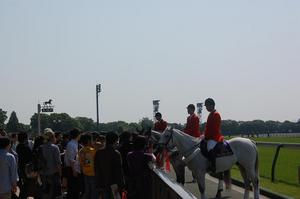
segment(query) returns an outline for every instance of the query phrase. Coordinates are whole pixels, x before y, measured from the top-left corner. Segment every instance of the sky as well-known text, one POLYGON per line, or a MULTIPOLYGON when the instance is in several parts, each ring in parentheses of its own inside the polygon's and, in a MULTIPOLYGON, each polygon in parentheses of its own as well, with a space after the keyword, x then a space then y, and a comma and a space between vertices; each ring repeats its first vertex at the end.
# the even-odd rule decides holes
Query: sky
MULTIPOLYGON (((10 113, 16 111, 19 121, 26 124, 30 124, 30 118, 37 110, 37 104, 52 99, 57 113, 65 112, 73 117, 80 116, 96 119, 96 84, 102 84, 102 90, 99 96, 100 112, 100 122, 106 122, 122 120, 128 122, 137 122, 144 117, 152 118, 153 114, 152 100, 160 99, 159 111, 163 114, 163 118, 170 122, 184 123, 187 117, 186 106, 191 103, 196 104, 211 96, 215 100, 217 110, 221 113, 222 119, 246 120, 263 119, 261 120, 296 121, 300 116, 300 54, 300 1, 288 0, 241 1, 233 0, 220 1, 138 0, 62 0, 0 0, 0 108, 10 113)), ((206 120, 207 111, 203 110, 202 122, 206 120)))

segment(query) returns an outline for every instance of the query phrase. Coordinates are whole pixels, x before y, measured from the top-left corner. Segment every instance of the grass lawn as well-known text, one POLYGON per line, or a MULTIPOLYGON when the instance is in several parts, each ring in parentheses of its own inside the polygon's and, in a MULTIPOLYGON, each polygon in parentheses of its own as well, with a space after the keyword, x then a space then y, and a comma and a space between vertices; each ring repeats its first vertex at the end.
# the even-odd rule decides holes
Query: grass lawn
MULTIPOLYGON (((273 184, 269 178, 260 177, 260 187, 262 187, 272 191, 276 193, 282 194, 296 199, 300 199, 300 186, 291 185, 284 183, 275 181, 273 184)), ((232 178, 242 181, 242 179, 240 175, 240 173, 237 167, 234 167, 231 171, 232 178)))
MULTIPOLYGON (((271 181, 271 172, 272 164, 276 149, 276 147, 263 147, 261 146, 258 148, 259 152, 259 162, 260 182, 260 186, 275 192, 286 195, 291 197, 300 199, 300 185, 298 181, 298 168, 300 165, 300 149, 289 149, 283 148, 280 150, 277 162, 275 169, 275 181, 273 184, 271 181)), ((300 137, 291 138, 287 137, 271 137, 267 138, 252 138, 257 141, 270 142, 293 143, 300 143, 300 137)), ((232 177, 238 179, 242 179, 238 170, 236 166, 232 170, 232 177)))

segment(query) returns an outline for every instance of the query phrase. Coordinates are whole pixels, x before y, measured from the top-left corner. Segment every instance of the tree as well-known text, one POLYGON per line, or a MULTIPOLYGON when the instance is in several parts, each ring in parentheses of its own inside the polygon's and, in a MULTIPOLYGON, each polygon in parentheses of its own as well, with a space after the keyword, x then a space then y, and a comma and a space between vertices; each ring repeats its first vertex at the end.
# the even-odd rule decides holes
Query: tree
MULTIPOLYGON (((46 128, 50 127, 49 125, 50 117, 49 115, 42 113, 40 115, 41 130, 45 129, 46 128)), ((31 120, 30 124, 31 128, 32 131, 37 132, 38 130, 38 116, 36 112, 31 118, 30 120, 31 120)))
POLYGON ((30 131, 30 125, 25 124, 21 123, 19 123, 19 131, 23 131, 28 132, 30 131))
POLYGON ((143 129, 145 130, 153 127, 154 124, 153 121, 146 117, 145 117, 141 119, 139 123, 139 124, 142 128, 143 129))
POLYGON ((223 120, 221 124, 221 130, 223 135, 234 135, 238 134, 239 129, 239 125, 237 121, 233 120, 223 120))
POLYGON ((13 111, 10 116, 9 120, 6 126, 6 130, 9 132, 16 132, 20 130, 19 127, 19 122, 15 111, 13 111))
POLYGON ((4 122, 6 121, 7 117, 6 112, 7 114, 7 112, 1 109, 0 110, 0 128, 4 128, 4 122))
POLYGON ((253 128, 253 132, 257 134, 264 133, 266 133, 266 129, 265 122, 261 120, 253 120, 251 123, 253 128))
POLYGON ((84 117, 76 117, 75 120, 79 122, 81 126, 83 131, 94 131, 96 128, 95 121, 94 123, 93 119, 84 117))
POLYGON ((275 133, 279 131, 280 122, 276 121, 269 120, 265 122, 266 129, 266 133, 275 133))
POLYGON ((73 128, 78 128, 82 129, 82 127, 79 121, 76 120, 70 116, 66 113, 51 113, 49 119, 49 127, 53 129, 55 131, 59 131, 66 132, 72 129, 73 128))

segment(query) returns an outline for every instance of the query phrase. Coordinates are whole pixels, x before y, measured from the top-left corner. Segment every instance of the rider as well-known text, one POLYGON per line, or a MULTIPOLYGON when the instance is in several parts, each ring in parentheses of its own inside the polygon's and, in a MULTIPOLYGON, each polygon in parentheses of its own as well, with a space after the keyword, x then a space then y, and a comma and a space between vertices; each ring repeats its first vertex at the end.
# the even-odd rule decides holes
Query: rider
MULTIPOLYGON (((157 167, 162 168, 164 167, 164 162, 166 162, 166 166, 168 169, 167 165, 171 164, 169 162, 169 158, 166 150, 162 150, 162 152, 160 148, 154 153, 156 156, 156 161, 157 167)), ((156 121, 154 125, 153 130, 157 131, 158 132, 163 133, 167 127, 167 123, 166 121, 162 119, 162 114, 160 112, 156 112, 155 117, 156 121)))
POLYGON ((187 121, 185 129, 183 131, 187 134, 189 135, 197 138, 200 137, 201 134, 200 129, 199 117, 194 113, 195 111, 195 106, 193 104, 189 104, 187 107, 187 111, 189 115, 187 118, 187 121))
POLYGON ((167 127, 167 122, 162 119, 162 114, 159 112, 158 111, 155 115, 155 117, 157 121, 155 122, 153 130, 154 130, 161 133, 164 132, 167 127))
POLYGON ((215 172, 215 154, 213 149, 218 142, 222 142, 224 138, 222 134, 221 133, 221 118, 220 114, 216 111, 215 107, 215 103, 213 99, 209 98, 205 100, 205 105, 208 112, 210 112, 209 116, 208 116, 204 134, 205 139, 207 142, 207 148, 210 164, 211 162, 211 170, 215 172))
MULTIPOLYGON (((200 120, 198 116, 194 113, 195 111, 195 106, 193 104, 189 104, 187 107, 187 111, 189 115, 187 118, 187 121, 185 129, 183 131, 187 134, 196 138, 199 138, 201 136, 200 127, 200 120)), ((192 182, 196 182, 196 179, 194 173, 192 173, 193 178, 192 182)), ((184 172, 183 170, 183 174, 184 176, 184 172)))

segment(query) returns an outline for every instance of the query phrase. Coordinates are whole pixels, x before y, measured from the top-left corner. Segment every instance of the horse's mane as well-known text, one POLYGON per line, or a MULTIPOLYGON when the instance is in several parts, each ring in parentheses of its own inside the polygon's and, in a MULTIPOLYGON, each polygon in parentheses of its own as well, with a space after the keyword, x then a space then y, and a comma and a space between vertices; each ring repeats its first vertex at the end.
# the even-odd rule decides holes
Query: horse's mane
POLYGON ((187 134, 184 132, 178 129, 172 129, 183 136, 188 138, 194 142, 195 143, 200 143, 202 139, 200 138, 196 138, 187 134))

